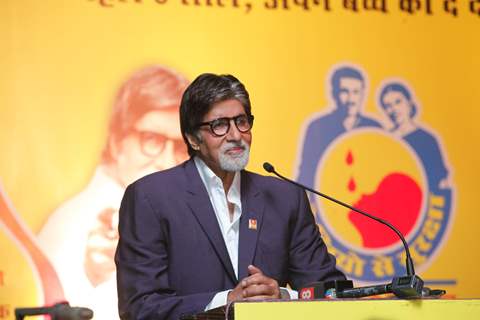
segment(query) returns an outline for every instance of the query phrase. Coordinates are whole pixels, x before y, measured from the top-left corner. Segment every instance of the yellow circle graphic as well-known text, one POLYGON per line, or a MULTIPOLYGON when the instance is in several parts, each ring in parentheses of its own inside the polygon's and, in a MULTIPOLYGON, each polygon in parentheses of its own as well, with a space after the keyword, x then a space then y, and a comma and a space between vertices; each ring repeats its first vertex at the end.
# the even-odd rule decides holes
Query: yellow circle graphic
MULTIPOLYGON (((323 158, 319 164, 316 176, 316 188, 351 205, 391 222, 394 226, 403 228, 406 237, 413 234, 418 227, 425 203, 424 190, 426 190, 426 181, 421 164, 413 150, 406 144, 395 137, 377 129, 360 129, 342 136, 329 146, 323 158)), ((326 226, 335 237, 346 244, 361 249, 384 249, 399 246, 399 240, 392 231, 374 221, 368 221, 360 215, 327 200, 316 198, 317 204, 326 226)))

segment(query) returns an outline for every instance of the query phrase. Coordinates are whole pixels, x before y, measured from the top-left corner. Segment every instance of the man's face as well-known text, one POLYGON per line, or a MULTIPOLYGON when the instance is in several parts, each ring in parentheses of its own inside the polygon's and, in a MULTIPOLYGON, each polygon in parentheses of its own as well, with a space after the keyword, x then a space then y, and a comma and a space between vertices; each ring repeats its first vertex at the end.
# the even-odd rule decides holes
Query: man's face
POLYGON ((132 129, 115 147, 113 152, 116 162, 116 167, 115 174, 118 180, 125 186, 142 177, 153 172, 169 168, 183 161, 188 157, 186 147, 181 136, 178 119, 178 110, 174 110, 157 110, 151 111, 142 116, 135 124, 132 129))
MULTIPOLYGON (((250 131, 244 133, 240 132, 231 119, 229 131, 223 136, 219 137, 214 135, 211 131, 208 125, 199 127, 200 142, 199 145, 199 155, 203 160, 217 176, 222 176, 225 171, 238 171, 244 168, 248 162, 249 152, 252 137, 250 131)), ((204 117, 202 122, 209 122, 221 118, 232 118, 241 115, 246 115, 243 105, 237 100, 232 99, 219 102, 213 105, 209 111, 204 117)))
POLYGON ((410 121, 411 104, 401 92, 395 91, 389 91, 383 96, 382 104, 387 114, 390 118, 396 125, 400 125, 403 123, 410 121))
POLYGON ((339 104, 339 108, 343 109, 350 116, 355 116, 361 111, 364 95, 364 86, 362 81, 358 79, 345 77, 340 79, 338 95, 337 99, 339 104))

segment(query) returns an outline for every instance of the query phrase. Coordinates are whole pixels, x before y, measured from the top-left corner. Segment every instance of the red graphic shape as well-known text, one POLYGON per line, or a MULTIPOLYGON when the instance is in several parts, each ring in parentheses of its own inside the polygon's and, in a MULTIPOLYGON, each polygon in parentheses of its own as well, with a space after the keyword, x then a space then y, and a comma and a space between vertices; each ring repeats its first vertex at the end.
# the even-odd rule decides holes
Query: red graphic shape
MULTIPOLYGON (((354 206, 389 222, 398 229, 405 236, 411 232, 419 215, 422 201, 422 192, 420 187, 413 179, 406 175, 398 173, 393 173, 386 176, 382 179, 374 193, 367 195, 362 195, 361 199, 354 204, 354 206)), ((364 248, 381 248, 395 243, 400 240, 396 234, 387 227, 375 221, 353 211, 349 211, 349 219, 360 233, 363 241, 364 248)))
POLYGON ((16 213, 13 208, 7 200, 6 196, 0 187, 0 218, 1 220, 19 242, 22 247, 28 252, 37 270, 40 277, 41 285, 44 295, 44 304, 49 305, 65 300, 62 286, 58 277, 53 267, 46 257, 37 245, 36 242, 32 236, 25 228, 19 217, 16 213))
POLYGON ((346 157, 345 162, 346 160, 347 165, 351 166, 352 165, 354 160, 353 155, 351 151, 352 150, 349 150, 346 157))
POLYGON ((348 189, 350 192, 354 192, 356 189, 356 185, 355 181, 353 177, 351 177, 348 184, 348 189))

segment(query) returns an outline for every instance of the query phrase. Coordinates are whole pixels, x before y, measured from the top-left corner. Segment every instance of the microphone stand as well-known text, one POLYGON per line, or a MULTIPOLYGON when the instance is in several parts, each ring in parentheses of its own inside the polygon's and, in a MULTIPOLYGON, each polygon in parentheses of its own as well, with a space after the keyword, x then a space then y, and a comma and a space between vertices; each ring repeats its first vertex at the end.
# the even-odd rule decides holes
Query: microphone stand
POLYGON ((417 298, 422 296, 423 280, 415 274, 414 265, 410 253, 408 245, 404 237, 397 228, 396 228, 386 220, 379 218, 339 200, 301 184, 295 181, 285 177, 278 173, 270 163, 266 162, 262 166, 267 172, 275 174, 276 176, 301 188, 309 191, 351 210, 361 214, 386 226, 395 232, 403 243, 406 255, 406 263, 405 261, 407 275, 400 277, 394 277, 388 288, 396 296, 400 298, 417 298))

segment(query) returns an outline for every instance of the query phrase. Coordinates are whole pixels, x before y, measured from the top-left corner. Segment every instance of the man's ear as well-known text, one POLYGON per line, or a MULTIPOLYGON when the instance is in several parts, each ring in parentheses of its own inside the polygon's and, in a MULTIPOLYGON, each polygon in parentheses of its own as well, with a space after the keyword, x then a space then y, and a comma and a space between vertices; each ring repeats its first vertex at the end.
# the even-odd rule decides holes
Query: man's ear
POLYGON ((193 150, 197 151, 200 149, 200 145, 201 141, 200 141, 199 137, 190 134, 186 134, 187 139, 190 145, 193 150))

